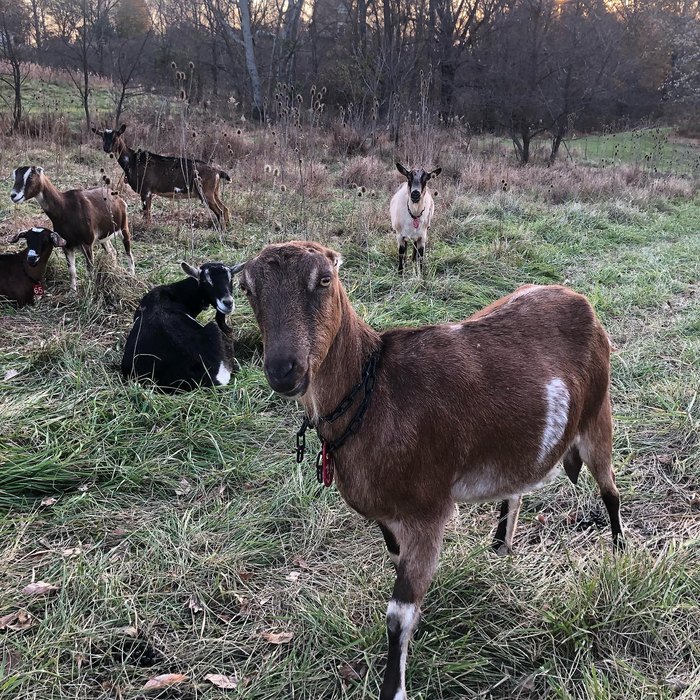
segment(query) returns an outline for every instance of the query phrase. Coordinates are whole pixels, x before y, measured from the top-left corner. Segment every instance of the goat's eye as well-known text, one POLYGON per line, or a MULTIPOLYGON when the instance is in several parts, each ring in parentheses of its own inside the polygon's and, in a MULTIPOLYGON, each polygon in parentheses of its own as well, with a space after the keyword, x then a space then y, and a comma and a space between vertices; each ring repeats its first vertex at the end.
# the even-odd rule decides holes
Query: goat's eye
POLYGON ((322 276, 319 282, 320 286, 325 287, 331 286, 330 285, 331 281, 331 277, 329 276, 322 276))

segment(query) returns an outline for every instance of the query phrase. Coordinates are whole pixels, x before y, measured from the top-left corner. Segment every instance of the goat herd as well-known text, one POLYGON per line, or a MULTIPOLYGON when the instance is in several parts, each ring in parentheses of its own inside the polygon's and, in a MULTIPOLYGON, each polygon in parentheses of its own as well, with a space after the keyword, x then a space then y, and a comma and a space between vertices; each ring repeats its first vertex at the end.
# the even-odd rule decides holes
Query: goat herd
MULTIPOLYGON (((555 476, 559 461, 574 484, 584 461, 598 485, 609 515, 614 546, 624 546, 619 497, 611 462, 610 342, 587 299, 565 287, 525 285, 462 322, 376 332, 356 314, 339 279, 340 254, 311 241, 270 244, 249 261, 231 266, 211 262, 196 268, 183 263, 186 279, 155 288, 142 299, 126 344, 122 367, 125 374, 148 379, 167 390, 227 384, 233 370, 232 334, 224 316, 233 310, 233 278, 236 274, 262 332, 264 372, 271 389, 302 404, 306 415, 297 436, 297 460, 304 460, 307 428, 315 428, 322 443, 317 459, 318 477, 328 486, 335 479, 339 492, 353 509, 379 525, 397 574, 386 617, 389 650, 380 700, 404 700, 408 646, 421 604, 435 573, 446 524, 457 502, 503 501, 492 547, 499 553, 511 552, 522 496, 555 476), (216 309, 216 319, 203 327, 195 317, 210 304, 216 309)), ((59 193, 39 166, 16 168, 11 198, 16 204, 35 197, 52 222, 54 230, 35 228, 16 235, 27 240, 25 252, 0 256, 0 294, 25 304, 41 293, 43 270, 54 246, 63 248, 69 265, 72 289, 76 288, 75 251, 80 248, 90 266, 95 240, 109 247, 108 238, 120 233, 133 272, 125 201, 105 187, 59 193)), ((218 194, 218 184, 227 174, 200 162, 131 150, 123 140, 123 128, 101 132, 104 150, 115 153, 130 186, 140 194, 148 217, 152 195, 199 196, 222 222, 229 214, 218 194)), ((425 183, 440 171, 408 170, 396 164, 407 180, 391 200, 390 214, 399 245, 399 270, 403 269, 407 242, 421 262, 434 205, 425 183)))

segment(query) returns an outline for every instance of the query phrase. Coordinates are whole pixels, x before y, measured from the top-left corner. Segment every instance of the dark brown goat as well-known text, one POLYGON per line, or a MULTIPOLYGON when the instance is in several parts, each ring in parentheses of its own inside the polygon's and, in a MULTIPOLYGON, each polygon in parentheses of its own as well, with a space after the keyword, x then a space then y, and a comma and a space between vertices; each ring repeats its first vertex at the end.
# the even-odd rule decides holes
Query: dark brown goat
POLYGON ((221 179, 230 181, 230 176, 224 171, 213 167, 201 161, 187 158, 163 156, 140 150, 135 151, 128 146, 123 135, 127 125, 123 125, 117 130, 107 129, 103 131, 93 128, 93 132, 103 138, 103 151, 114 154, 124 173, 129 186, 140 195, 146 220, 151 223, 151 207, 153 195, 171 198, 198 198, 207 205, 216 217, 219 225, 228 223, 229 212, 219 194, 219 184, 221 179))
POLYGON ((24 250, 14 253, 0 254, 0 296, 17 302, 21 305, 33 304, 36 297, 44 294, 43 280, 47 264, 54 247, 65 247, 66 241, 60 236, 51 230, 39 227, 35 227, 25 231, 17 233, 9 242, 14 243, 22 238, 26 240, 27 246, 24 250))
POLYGON ((614 543, 622 544, 618 493, 611 464, 612 423, 609 393, 609 340, 586 298, 562 286, 525 286, 461 323, 376 332, 355 313, 338 278, 339 254, 312 242, 269 245, 245 265, 241 280, 263 334, 265 375, 274 390, 299 401, 324 440, 324 477, 334 463, 337 488, 350 507, 379 524, 396 568, 396 581, 387 611, 388 658, 380 700, 405 700, 405 670, 408 646, 422 600, 436 571, 445 526, 457 502, 504 501, 496 546, 510 548, 521 494, 531 491, 553 474, 562 457, 569 476, 575 481, 583 459, 597 482, 610 517, 614 543))
POLYGON ((120 234, 130 265, 130 271, 134 274, 134 261, 131 251, 131 238, 125 201, 107 188, 101 187, 68 190, 62 193, 51 182, 40 166, 21 166, 13 171, 14 186, 9 196, 16 205, 35 198, 53 224, 53 229, 66 240, 64 250, 70 274, 70 285, 72 290, 77 290, 77 274, 75 264, 76 249, 81 249, 89 268, 93 266, 94 243, 99 242, 106 248, 110 247, 109 238, 120 234))

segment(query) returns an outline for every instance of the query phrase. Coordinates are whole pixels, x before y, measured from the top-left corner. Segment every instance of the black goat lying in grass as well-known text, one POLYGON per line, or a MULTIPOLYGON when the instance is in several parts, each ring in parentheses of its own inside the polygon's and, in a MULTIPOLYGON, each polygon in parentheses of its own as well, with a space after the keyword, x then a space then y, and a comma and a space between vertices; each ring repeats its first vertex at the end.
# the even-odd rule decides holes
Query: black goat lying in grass
POLYGON ((189 277, 174 283, 156 287, 143 297, 134 317, 134 323, 127 339, 121 367, 125 376, 152 382, 165 392, 188 391, 200 386, 228 385, 234 366, 234 358, 232 332, 224 317, 233 310, 232 283, 233 275, 243 268, 243 264, 230 267, 220 263, 207 263, 197 268, 182 262, 182 268, 189 277), (216 309, 216 320, 204 325, 195 319, 210 304, 216 309))

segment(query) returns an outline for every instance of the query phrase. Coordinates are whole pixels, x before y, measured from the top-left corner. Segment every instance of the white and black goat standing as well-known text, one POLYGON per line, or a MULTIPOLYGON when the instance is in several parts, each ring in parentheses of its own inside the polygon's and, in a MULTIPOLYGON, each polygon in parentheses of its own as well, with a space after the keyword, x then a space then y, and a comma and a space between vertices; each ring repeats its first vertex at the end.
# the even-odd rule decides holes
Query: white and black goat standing
POLYGON ((234 366, 232 331, 225 322, 225 316, 235 308, 232 292, 233 275, 241 269, 242 265, 227 266, 221 263, 207 263, 195 268, 184 262, 180 265, 188 277, 172 284, 158 286, 144 296, 134 317, 134 323, 126 342, 121 368, 125 376, 152 382, 165 392, 188 391, 200 386, 228 385, 234 366), (216 320, 203 325, 195 318, 208 306, 216 308, 216 320))
POLYGON ((402 184, 392 198, 390 204, 390 212, 392 228, 394 230, 399 248, 398 253, 399 260, 398 267, 399 272, 403 273, 406 251, 406 245, 410 242, 412 246, 412 259, 415 264, 417 257, 421 273, 423 269, 424 252, 429 229, 434 211, 434 201, 427 187, 428 180, 440 174, 441 168, 428 172, 421 168, 408 171, 401 163, 396 162, 396 167, 401 174, 407 178, 407 182, 402 184))

